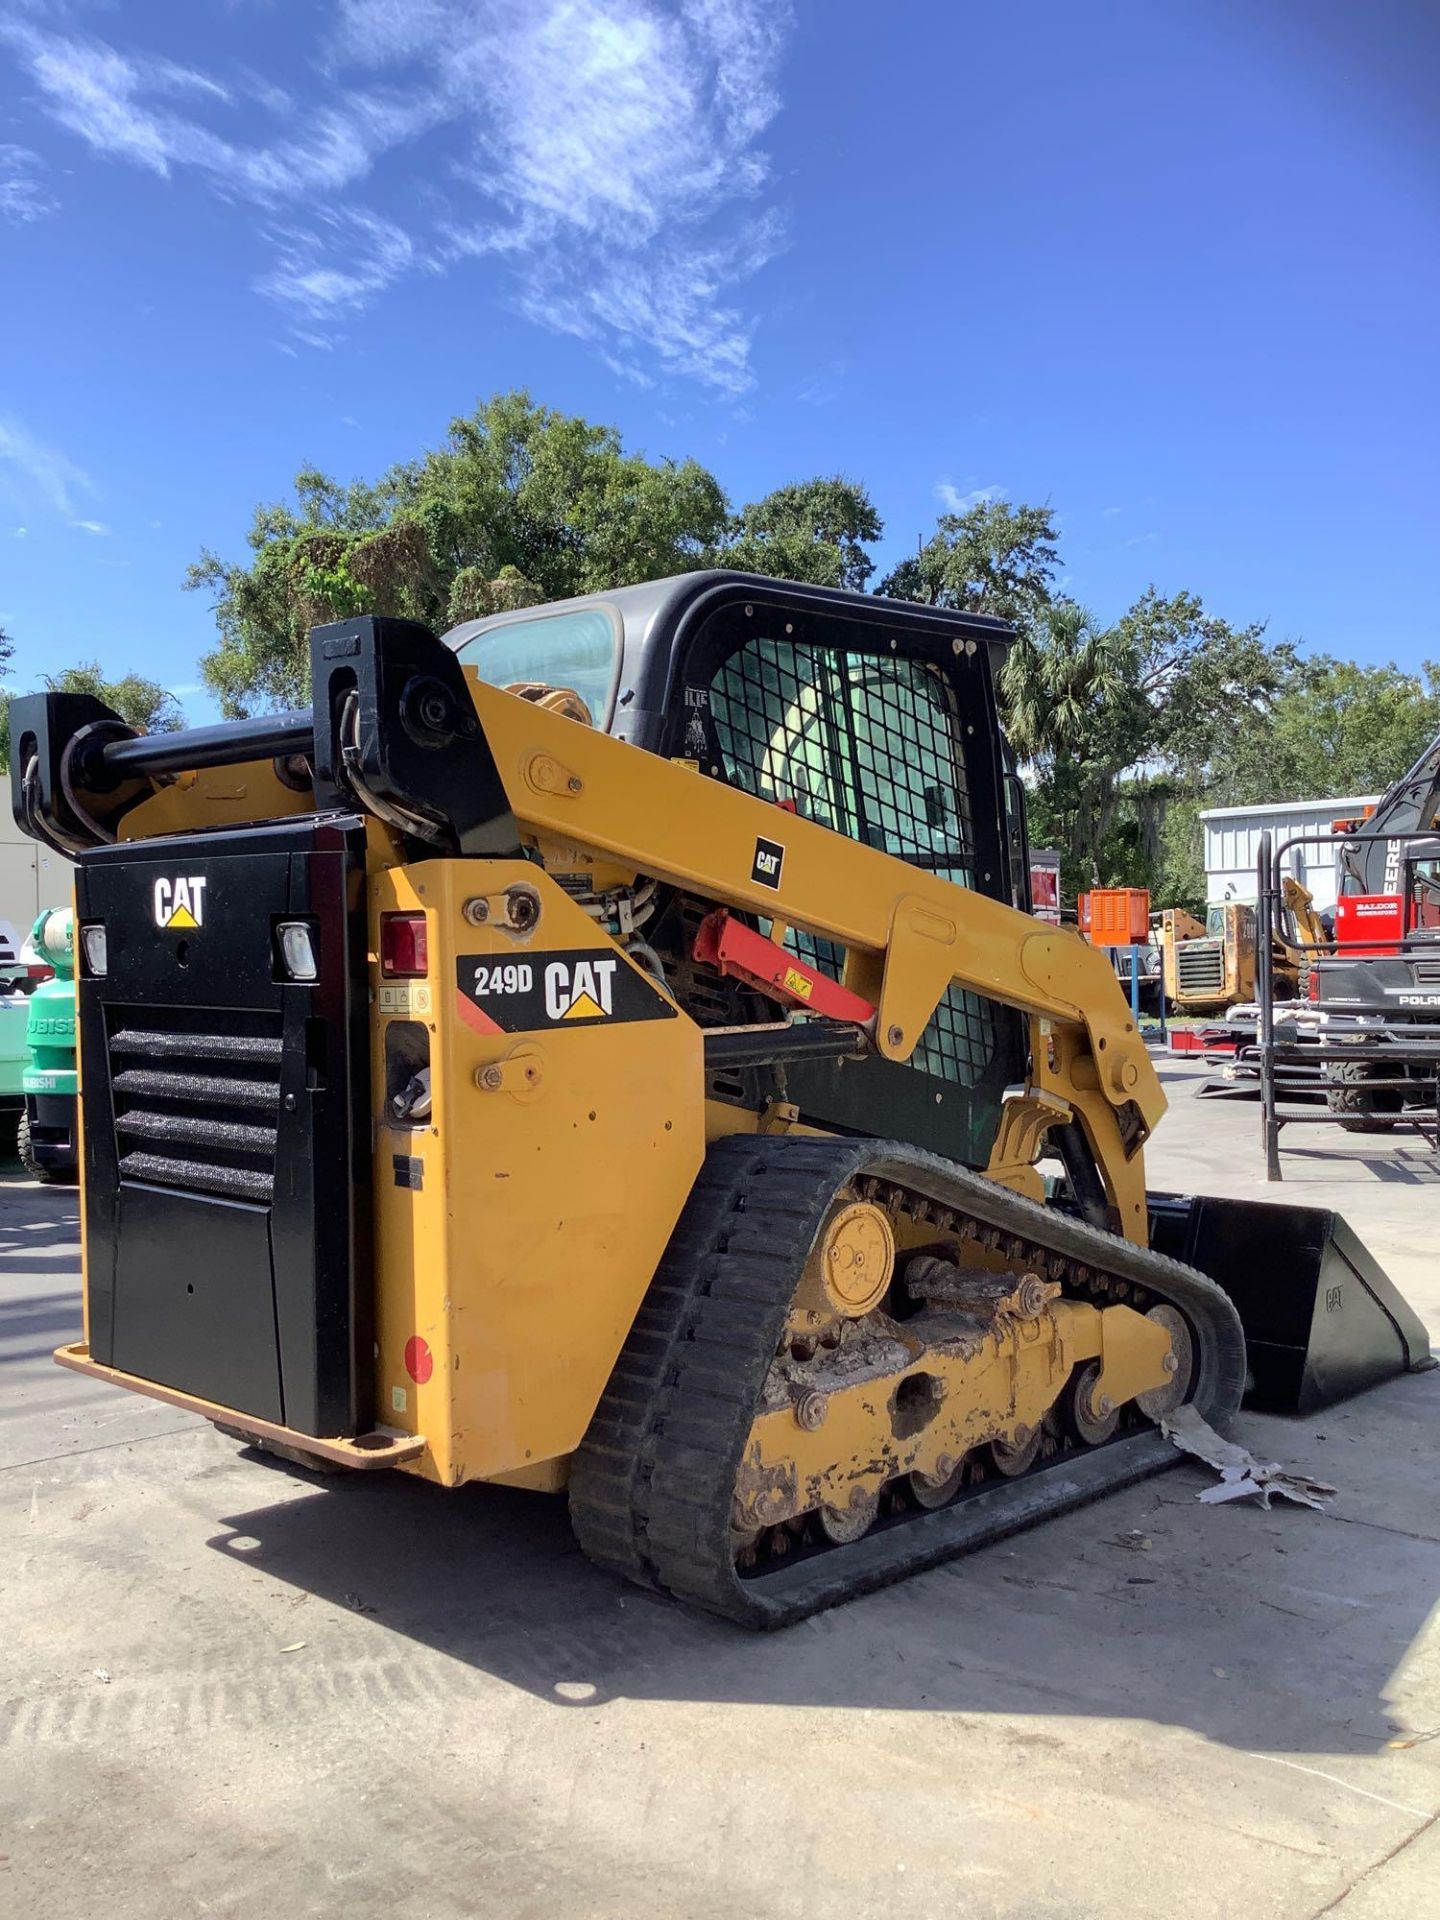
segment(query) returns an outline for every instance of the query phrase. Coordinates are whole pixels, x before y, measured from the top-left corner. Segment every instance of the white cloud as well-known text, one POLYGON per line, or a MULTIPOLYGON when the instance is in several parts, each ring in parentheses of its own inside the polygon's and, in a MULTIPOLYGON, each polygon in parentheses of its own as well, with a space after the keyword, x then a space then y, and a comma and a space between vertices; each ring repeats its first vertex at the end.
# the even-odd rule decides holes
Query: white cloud
POLYGON ((433 0, 398 10, 386 0, 341 0, 344 44, 353 57, 404 75, 439 100, 467 133, 461 180, 482 200, 482 218, 452 223, 440 241, 441 259, 484 255, 505 261, 515 275, 519 309, 538 324, 590 341, 624 378, 645 377, 634 355, 652 354, 662 368, 736 393, 749 385, 753 319, 731 303, 734 289, 779 251, 783 231, 776 212, 755 205, 768 168, 754 141, 779 108, 772 82, 789 21, 788 7, 765 7, 760 0, 684 0, 676 10, 649 0, 494 0, 479 6, 433 0))
POLYGON ((0 143, 0 220, 19 226, 38 220, 56 210, 57 203, 43 187, 39 177, 45 166, 39 155, 22 146, 0 143))
POLYGON ((272 223, 277 264, 256 283, 264 294, 310 324, 361 309, 406 272, 485 256, 513 278, 516 305, 538 324, 583 338, 629 378, 648 377, 635 356, 733 393, 749 386, 754 317, 736 304, 736 289, 781 247, 782 225, 774 209, 758 204, 769 169, 756 143, 779 109, 775 80, 792 19, 788 0, 335 0, 325 41, 328 97, 292 105, 305 133, 263 141, 236 138, 236 125, 292 104, 266 76, 237 67, 229 87, 188 65, 38 24, 34 12, 0 26, 52 119, 100 153, 167 179, 183 168, 198 171, 218 194, 274 210, 304 200, 304 224, 272 223), (450 132, 448 156, 405 178, 394 152, 443 127, 450 132), (364 183, 369 202, 403 197, 408 232, 392 217, 338 199, 364 183))
POLYGON ((1123 511, 1121 506, 1108 506, 1103 509, 1103 516, 1107 518, 1119 517, 1123 511))
POLYGON ((937 498, 948 513, 962 514, 979 505, 996 501, 1005 497, 1005 488, 998 485, 975 487, 964 493, 948 479, 936 482, 935 493, 937 498))
POLYGON ((756 270, 780 245, 778 223, 764 223, 738 241, 707 248, 687 243, 647 250, 643 255, 597 256, 585 281, 577 285, 567 257, 542 253, 531 261, 522 277, 518 305, 536 323, 595 343, 615 342, 621 350, 624 376, 635 380, 634 351, 649 349, 667 373, 689 376, 731 393, 741 393, 752 383, 749 366, 751 327, 739 308, 723 304, 725 289, 756 270))
MULTIPOLYGON (((259 291, 284 305, 303 320, 319 323, 362 308, 411 266, 415 251, 409 236, 395 224, 358 209, 321 210, 309 225, 277 229, 272 236, 278 249, 275 267, 255 283, 259 291)), ((328 346, 330 341, 309 329, 296 331, 309 345, 328 346)))
POLYGON ((267 147, 237 142, 197 118, 201 110, 235 107, 230 90, 208 76, 163 57, 128 55, 97 39, 47 31, 22 20, 0 23, 0 40, 9 44, 39 90, 41 104, 56 122, 107 157, 124 160, 167 179, 176 168, 193 167, 209 175, 222 193, 249 198, 265 204, 312 192, 343 190, 368 173, 375 154, 412 130, 415 114, 396 115, 380 102, 369 115, 321 108, 306 115, 310 131, 303 139, 282 139, 267 147))
POLYGON ((95 488, 86 473, 62 453, 39 440, 12 416, 0 416, 0 487, 13 504, 24 510, 37 502, 69 520, 75 517, 75 494, 93 494, 95 488))
POLYGON ((91 519, 78 519, 71 523, 74 528, 97 537, 108 537, 111 531, 107 524, 91 519))

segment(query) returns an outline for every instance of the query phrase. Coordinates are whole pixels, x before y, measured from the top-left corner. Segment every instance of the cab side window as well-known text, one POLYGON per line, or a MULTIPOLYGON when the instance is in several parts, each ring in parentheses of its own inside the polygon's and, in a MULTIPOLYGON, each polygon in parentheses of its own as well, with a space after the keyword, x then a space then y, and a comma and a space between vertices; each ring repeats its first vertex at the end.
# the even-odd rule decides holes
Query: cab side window
MULTIPOLYGON (((815 646, 757 634, 726 658, 710 683, 709 702, 717 743, 730 781, 805 817, 967 888, 975 883, 975 844, 961 725, 950 684, 938 667, 902 656, 815 646)), ((972 1085, 982 1075, 995 1049, 994 1012, 988 1001, 953 987, 944 998, 913 1056, 913 1065, 941 1079, 972 1085)), ((787 943, 802 959, 835 975, 841 971, 844 955, 832 944, 792 931, 787 943)))
POLYGON ((1435 937, 1440 934, 1440 858, 1428 857, 1411 863, 1412 883, 1411 925, 1414 931, 1435 937))

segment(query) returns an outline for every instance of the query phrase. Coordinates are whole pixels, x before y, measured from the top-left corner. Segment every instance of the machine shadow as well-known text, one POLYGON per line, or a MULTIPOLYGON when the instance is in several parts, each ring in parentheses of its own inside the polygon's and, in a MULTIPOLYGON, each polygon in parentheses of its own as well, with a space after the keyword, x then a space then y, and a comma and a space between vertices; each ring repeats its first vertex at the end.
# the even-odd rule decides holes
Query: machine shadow
POLYGON ((29 1182, 17 1162, 0 1158, 0 1267, 17 1264, 5 1256, 24 1256, 18 1263, 28 1272, 37 1258, 45 1261, 57 1278, 79 1276, 79 1192, 74 1186, 41 1186, 29 1182))
MULTIPOLYGON (((80 1267, 77 1239, 78 1209, 76 1192, 11 1183, 0 1174, 0 1363, 10 1366, 33 1360, 44 1360, 63 1339, 79 1337, 82 1317, 77 1289, 80 1267)), ((9 1410, 0 1406, 0 1419, 9 1410)))
MULTIPOLYGON (((776 1634, 756 1636, 615 1580, 585 1561, 571 1535, 563 1500, 478 1484, 450 1493, 393 1473, 319 1481, 227 1518, 213 1548, 310 1595, 363 1612, 419 1646, 493 1675, 558 1707, 598 1707, 618 1697, 936 1712, 1094 1716, 1175 1724, 1236 1748, 1332 1754, 1376 1752, 1396 1733, 1386 1690, 1440 1593, 1440 1540, 1372 1522, 1360 1554, 1352 1524, 1299 1509, 1195 1508, 1201 1472, 1186 1465, 1089 1508, 776 1634)), ((1409 1400, 1399 1417, 1429 1444, 1440 1402, 1433 1375, 1379 1391, 1409 1400)), ((1273 1429, 1293 1423, 1263 1422, 1255 1446, 1274 1445, 1273 1429)))

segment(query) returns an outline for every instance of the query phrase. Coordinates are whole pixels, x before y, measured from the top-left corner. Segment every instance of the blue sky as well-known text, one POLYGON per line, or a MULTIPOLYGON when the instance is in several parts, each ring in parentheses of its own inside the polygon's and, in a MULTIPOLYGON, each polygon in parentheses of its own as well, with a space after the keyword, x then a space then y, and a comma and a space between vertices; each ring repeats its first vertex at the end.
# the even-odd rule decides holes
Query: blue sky
POLYGON ((302 460, 354 478, 431 445, 476 398, 508 386, 619 426, 631 446, 704 460, 740 501, 791 478, 840 469, 866 481, 887 524, 883 560, 909 549, 943 506, 990 489, 1056 507, 1070 590, 1110 617, 1148 585, 1198 590, 1219 613, 1345 656, 1412 664, 1440 652, 1435 580, 1440 279, 1440 11, 1426 0, 1015 0, 982 6, 963 0, 456 0, 5 0, 0 28, 0 621, 18 642, 12 687, 83 657, 164 679, 203 720, 196 660, 214 641, 208 607, 178 584, 202 545, 238 558, 253 503, 281 495, 302 460))

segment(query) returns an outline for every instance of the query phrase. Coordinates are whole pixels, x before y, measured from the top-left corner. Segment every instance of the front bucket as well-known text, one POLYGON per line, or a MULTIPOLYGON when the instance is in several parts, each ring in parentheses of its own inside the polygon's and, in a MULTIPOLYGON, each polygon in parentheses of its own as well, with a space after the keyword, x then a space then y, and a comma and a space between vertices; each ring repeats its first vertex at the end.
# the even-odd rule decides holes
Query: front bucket
POLYGON ((1152 1249, 1194 1266, 1222 1285, 1235 1303, 1245 1330, 1250 1382, 1244 1403, 1255 1410, 1305 1414, 1395 1376, 1435 1365, 1423 1323, 1340 1215, 1322 1208, 1215 1197, 1150 1194, 1152 1249))

